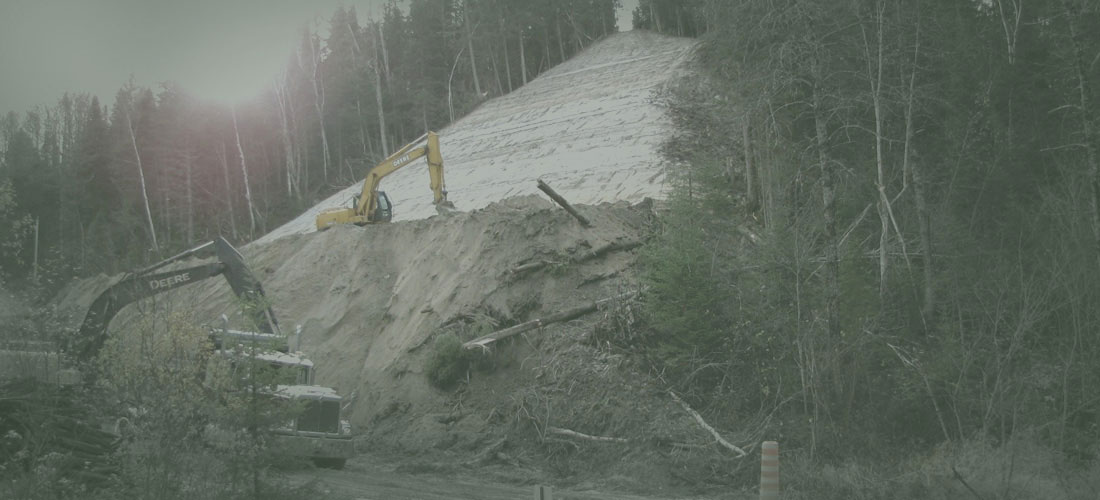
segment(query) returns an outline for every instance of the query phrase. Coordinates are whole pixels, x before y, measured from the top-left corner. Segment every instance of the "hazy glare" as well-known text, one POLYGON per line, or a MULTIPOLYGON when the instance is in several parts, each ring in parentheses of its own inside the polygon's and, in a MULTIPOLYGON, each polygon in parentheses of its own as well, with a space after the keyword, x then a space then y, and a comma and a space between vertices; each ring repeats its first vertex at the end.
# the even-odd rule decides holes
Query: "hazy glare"
MULTIPOLYGON (((0 0, 0 83, 0 113, 11 111, 23 112, 38 104, 53 104, 65 92, 89 92, 99 96, 104 105, 113 102, 115 91, 133 75, 136 84, 157 88, 162 81, 175 81, 192 94, 200 98, 231 102, 253 97, 287 64, 303 24, 316 20, 323 31, 336 6, 355 7, 361 20, 380 16, 383 0, 0 0)), ((626 0, 618 21, 621 29, 630 29, 630 12, 638 0, 626 0)))
POLYGON ((21 112, 37 104, 53 103, 65 92, 92 92, 107 104, 113 101, 116 90, 133 74, 137 84, 157 87, 159 81, 174 80, 197 97, 227 101, 252 97, 283 68, 290 56, 302 25, 316 19, 323 30, 337 5, 355 6, 361 19, 380 14, 383 0, 185 0, 0 0, 0 111, 14 110, 21 112))

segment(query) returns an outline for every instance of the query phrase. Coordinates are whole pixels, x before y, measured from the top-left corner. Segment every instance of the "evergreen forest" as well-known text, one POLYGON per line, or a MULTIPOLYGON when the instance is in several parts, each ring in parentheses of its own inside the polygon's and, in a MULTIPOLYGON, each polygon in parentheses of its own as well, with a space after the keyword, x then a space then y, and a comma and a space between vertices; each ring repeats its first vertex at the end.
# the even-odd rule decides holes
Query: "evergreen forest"
MULTIPOLYGON (((1100 493, 1100 109, 1100 2, 1087 0, 638 0, 632 28, 697 40, 694 75, 658 93, 678 131, 662 147, 672 188, 658 207, 654 234, 640 250, 645 290, 631 316, 601 338, 607 350, 660 379, 718 429, 744 429, 743 443, 776 438, 790 455, 791 498, 925 498, 933 494, 921 474, 942 474, 966 498, 1096 498, 1100 493)), ((232 108, 198 100, 171 82, 154 89, 126 83, 108 103, 82 92, 63 95, 54 104, 9 112, 0 121, 0 284, 47 296, 72 278, 113 273, 158 260, 221 234, 237 242, 251 241, 362 177, 351 161, 376 162, 428 130, 439 130, 490 98, 506 94, 616 31, 617 0, 410 0, 405 10, 392 2, 379 19, 362 19, 354 9, 336 9, 324 30, 305 27, 283 73, 256 99, 232 108)), ((751 484, 759 475, 758 463, 721 456, 707 477, 716 485, 751 484)))
POLYGON ((242 243, 257 238, 339 189, 361 180, 364 172, 351 168, 350 159, 374 164, 427 131, 442 128, 486 100, 509 92, 616 30, 616 0, 558 0, 528 4, 504 0, 414 0, 405 4, 389 1, 379 19, 361 19, 354 8, 337 8, 322 26, 303 24, 296 52, 288 54, 285 69, 258 97, 234 107, 200 100, 172 81, 150 88, 126 82, 110 102, 80 91, 59 96, 56 103, 9 111, 0 118, 0 275, 6 281, 52 291, 72 277, 118 272, 171 255, 220 234, 242 243))

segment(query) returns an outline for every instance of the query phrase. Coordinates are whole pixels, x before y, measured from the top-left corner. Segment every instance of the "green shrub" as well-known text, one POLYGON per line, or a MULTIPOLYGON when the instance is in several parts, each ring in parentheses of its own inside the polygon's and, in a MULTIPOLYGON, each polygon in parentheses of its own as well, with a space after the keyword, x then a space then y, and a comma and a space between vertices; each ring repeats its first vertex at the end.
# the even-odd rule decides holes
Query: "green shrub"
POLYGON ((427 365, 427 374, 429 381, 433 386, 443 389, 451 389, 463 378, 467 375, 472 363, 472 355, 462 347, 462 343, 455 334, 445 334, 438 337, 435 342, 432 353, 427 365))

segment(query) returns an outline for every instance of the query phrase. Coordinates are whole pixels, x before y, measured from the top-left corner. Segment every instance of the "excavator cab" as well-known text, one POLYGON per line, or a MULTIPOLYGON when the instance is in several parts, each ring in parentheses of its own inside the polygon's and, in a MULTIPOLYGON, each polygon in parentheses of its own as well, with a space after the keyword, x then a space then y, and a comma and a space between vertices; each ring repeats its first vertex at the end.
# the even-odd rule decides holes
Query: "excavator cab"
POLYGON ((385 191, 378 191, 377 204, 378 202, 377 208, 374 212, 371 222, 391 222, 393 215, 393 206, 385 191))
MULTIPOLYGON (((393 204, 384 191, 377 191, 376 201, 377 205, 375 210, 371 214, 369 221, 370 223, 385 222, 391 222, 393 215, 393 204)), ((349 205, 353 211, 359 201, 359 195, 351 197, 349 205)))

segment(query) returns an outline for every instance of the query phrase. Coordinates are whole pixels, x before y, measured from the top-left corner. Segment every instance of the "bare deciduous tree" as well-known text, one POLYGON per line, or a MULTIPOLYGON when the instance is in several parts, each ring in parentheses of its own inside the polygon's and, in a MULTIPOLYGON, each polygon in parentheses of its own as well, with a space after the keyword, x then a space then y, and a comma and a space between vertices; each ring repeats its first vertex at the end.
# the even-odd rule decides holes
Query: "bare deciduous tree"
POLYGON ((154 252, 159 252, 159 248, 153 222, 145 179, 141 156, 138 149, 134 127, 129 113, 126 113, 127 125, 130 136, 136 163, 138 170, 141 190, 146 218, 148 232, 154 252))
POLYGON ((374 59, 368 63, 373 71, 375 78, 374 83, 379 126, 380 140, 384 157, 389 157, 389 146, 386 135, 386 127, 383 96, 382 91, 382 71, 379 64, 379 46, 381 46, 383 58, 382 59, 383 64, 387 67, 384 37, 382 34, 383 30, 381 24, 375 23, 374 28, 377 32, 379 36, 379 44, 372 44, 374 47, 374 59))
POLYGON ((280 133, 285 157, 284 162, 287 196, 300 199, 301 195, 299 181, 298 163, 296 161, 290 127, 290 116, 293 112, 293 107, 290 100, 290 95, 287 74, 274 81, 273 94, 280 117, 280 133))
POLYGON ((1090 100, 1091 92, 1091 85, 1085 63, 1083 35, 1078 24, 1081 15, 1080 7, 1070 0, 1063 0, 1073 51, 1074 76, 1077 81, 1077 90, 1081 125, 1081 131, 1088 168, 1088 177, 1091 183, 1091 215, 1095 244, 1094 251, 1098 264, 1100 264, 1100 171, 1095 134, 1095 117, 1090 100))
POLYGON ((476 56, 473 41, 473 31, 477 28, 472 28, 469 13, 470 7, 469 0, 465 0, 462 8, 463 18, 463 24, 467 46, 470 54, 470 66, 476 95, 480 100, 482 93, 477 68, 476 56))
MULTIPOLYGON (((330 155, 325 123, 325 98, 323 78, 320 68, 321 47, 319 38, 311 31, 307 29, 305 35, 310 51, 307 68, 314 93, 314 105, 318 120, 322 145, 322 155, 323 167, 322 174, 323 180, 327 183, 327 173, 330 163, 330 155)), ((301 50, 298 51, 299 65, 303 65, 301 50)))
POLYGON ((238 232, 235 221, 233 194, 231 183, 226 151, 224 142, 222 142, 219 149, 220 157, 223 169, 225 188, 225 200, 232 234, 234 239, 238 239, 238 232))
POLYGON ((249 182, 247 165, 238 127, 235 110, 231 108, 231 112, 239 157, 245 191, 245 195, 249 216, 250 224, 249 239, 254 238, 256 229, 255 211, 249 182))

